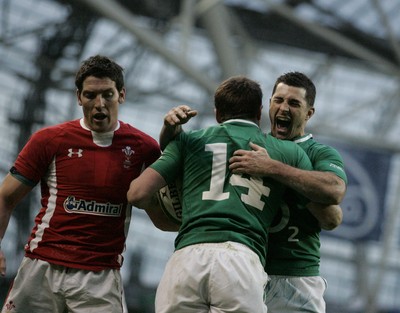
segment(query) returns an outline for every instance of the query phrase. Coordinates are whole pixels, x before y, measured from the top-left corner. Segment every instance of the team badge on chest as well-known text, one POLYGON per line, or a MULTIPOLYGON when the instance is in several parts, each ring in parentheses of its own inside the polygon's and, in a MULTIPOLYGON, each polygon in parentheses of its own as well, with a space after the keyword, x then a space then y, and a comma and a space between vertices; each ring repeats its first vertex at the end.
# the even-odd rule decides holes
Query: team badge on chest
POLYGON ((124 168, 130 168, 132 165, 131 157, 135 154, 135 152, 130 146, 126 146, 122 151, 123 151, 125 155, 125 159, 123 163, 124 168))

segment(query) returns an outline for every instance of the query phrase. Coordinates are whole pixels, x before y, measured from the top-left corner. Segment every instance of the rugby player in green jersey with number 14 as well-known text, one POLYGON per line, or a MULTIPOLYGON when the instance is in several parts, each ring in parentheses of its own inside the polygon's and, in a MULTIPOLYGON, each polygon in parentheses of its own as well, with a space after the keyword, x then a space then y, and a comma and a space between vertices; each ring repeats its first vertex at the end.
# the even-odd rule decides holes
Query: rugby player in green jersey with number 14
MULTIPOLYGON (((280 207, 286 188, 283 184, 269 178, 255 178, 248 175, 234 174, 228 168, 228 161, 235 151, 241 149, 250 149, 249 143, 253 142, 267 149, 270 157, 285 163, 308 170, 312 169, 311 162, 303 150, 290 141, 282 141, 263 133, 259 127, 262 107, 262 92, 259 84, 243 76, 237 76, 224 81, 217 89, 214 96, 216 118, 218 125, 194 131, 182 132, 166 146, 161 157, 132 182, 127 194, 128 202, 151 213, 154 195, 160 188, 175 181, 177 177, 182 177, 182 220, 175 243, 175 251, 169 260, 157 290, 155 303, 156 313, 257 312, 268 312, 263 298, 267 275, 264 270, 267 245, 268 230, 280 207)), ((298 200, 305 205, 308 199, 299 196, 298 200)), ((160 210, 160 217, 167 216, 160 210)))
MULTIPOLYGON (((246 173, 257 176, 268 175, 297 190, 314 202, 308 205, 308 210, 298 210, 296 203, 289 201, 282 205, 282 210, 270 231, 266 270, 270 279, 266 289, 266 303, 270 313, 298 313, 302 312, 325 313, 326 307, 323 296, 326 289, 326 282, 319 274, 320 252, 320 241, 319 236, 321 229, 332 230, 342 222, 342 212, 339 205, 345 194, 347 180, 342 159, 338 152, 331 147, 316 142, 311 135, 305 133, 306 124, 315 112, 314 104, 316 92, 313 82, 303 73, 291 72, 278 77, 276 81, 270 101, 270 109, 271 133, 274 137, 285 140, 292 140, 305 150, 313 163, 314 171, 302 171, 270 159, 266 150, 254 144, 250 144, 254 151, 237 150, 231 160, 230 169, 236 173, 246 173)), ((169 141, 182 131, 182 126, 196 114, 189 106, 182 105, 172 109, 165 115, 163 128, 160 134, 160 145, 162 150, 169 141)))

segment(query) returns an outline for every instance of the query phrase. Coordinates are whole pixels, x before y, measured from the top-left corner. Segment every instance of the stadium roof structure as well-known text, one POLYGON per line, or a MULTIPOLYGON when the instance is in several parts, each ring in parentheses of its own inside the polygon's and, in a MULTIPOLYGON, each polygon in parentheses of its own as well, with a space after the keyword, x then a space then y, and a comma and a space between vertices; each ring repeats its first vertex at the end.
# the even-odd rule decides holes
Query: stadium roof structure
MULTIPOLYGON (((396 153, 400 151, 400 83, 400 1, 382 0, 181 0, 0 0, 0 133, 0 170, 3 175, 8 171, 10 164, 31 133, 40 127, 79 117, 81 113, 75 98, 74 75, 82 60, 93 54, 108 55, 124 66, 126 75, 127 100, 121 108, 121 118, 157 138, 164 114, 175 105, 188 104, 201 113, 186 128, 197 128, 214 123, 213 94, 219 82, 232 75, 244 74, 260 82, 264 91, 266 108, 275 79, 286 71, 302 71, 314 81, 317 88, 316 115, 308 124, 311 132, 348 142, 382 148, 396 153)), ((20 227, 29 228, 25 213, 17 210, 17 220, 22 221, 20 227)), ((266 109, 263 116, 263 128, 268 129, 268 114, 266 109)), ((27 236, 21 236, 23 242, 27 236)))
MULTIPOLYGON (((109 0, 35 1, 19 0, 15 1, 3 0, 0 4, 0 70, 4 118, 24 127, 31 124, 52 123, 43 116, 55 112, 51 122, 68 118, 77 109, 65 110, 61 102, 76 107, 71 95, 74 72, 82 58, 94 53, 107 54, 123 63, 127 73, 128 99, 135 105, 164 112, 172 105, 187 103, 197 107, 202 113, 194 127, 204 124, 204 120, 213 120, 210 100, 215 87, 221 80, 231 75, 246 74, 259 81, 265 87, 266 103, 275 78, 285 71, 302 70, 316 82, 318 92, 316 106, 318 117, 309 123, 315 132, 371 143, 375 141, 397 150, 400 117, 398 99, 400 70, 399 19, 400 5, 399 1, 357 0, 350 1, 294 0, 253 0, 249 1, 187 0, 139 0, 123 1, 109 0)), ((29 128, 22 138, 22 143, 30 132, 29 128)))

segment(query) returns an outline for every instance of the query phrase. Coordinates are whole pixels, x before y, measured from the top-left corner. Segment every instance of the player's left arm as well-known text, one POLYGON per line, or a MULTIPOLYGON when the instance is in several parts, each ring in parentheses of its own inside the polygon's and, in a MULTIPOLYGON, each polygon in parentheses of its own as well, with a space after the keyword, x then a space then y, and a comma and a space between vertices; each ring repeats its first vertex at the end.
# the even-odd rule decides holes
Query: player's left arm
POLYGON ((341 207, 338 205, 328 205, 317 203, 312 202, 307 204, 307 208, 311 213, 318 221, 321 228, 325 230, 332 230, 339 226, 342 223, 343 215, 341 207))
POLYGON ((137 208, 145 210, 154 225, 158 228, 165 231, 176 231, 179 227, 169 219, 164 213, 161 208, 158 200, 156 194, 158 190, 167 184, 163 177, 155 170, 151 168, 146 168, 139 176, 131 182, 130 187, 127 193, 127 198, 129 203, 137 208))
POLYGON ((342 200, 345 194, 346 188, 345 182, 335 174, 331 172, 302 170, 291 166, 279 161, 270 158, 265 148, 252 143, 249 143, 253 151, 241 150, 235 151, 233 156, 229 161, 230 163, 229 167, 232 172, 238 174, 245 173, 254 176, 267 176, 272 178, 295 190, 313 202, 332 205, 338 205, 342 200))

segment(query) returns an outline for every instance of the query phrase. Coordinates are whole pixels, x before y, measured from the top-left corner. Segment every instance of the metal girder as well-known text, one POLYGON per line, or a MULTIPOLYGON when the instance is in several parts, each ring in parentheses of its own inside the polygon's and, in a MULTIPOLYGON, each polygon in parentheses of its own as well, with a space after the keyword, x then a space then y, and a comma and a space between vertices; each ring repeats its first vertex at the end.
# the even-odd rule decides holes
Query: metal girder
POLYGON ((185 0, 187 1, 183 1, 180 15, 181 29, 182 38, 181 41, 181 51, 182 55, 186 58, 188 51, 190 38, 192 34, 192 30, 194 29, 195 21, 194 10, 196 2, 196 0, 185 0))
POLYGON ((135 16, 117 2, 113 0, 74 0, 85 4, 93 9, 97 12, 123 26, 137 38, 137 40, 141 42, 156 52, 191 78, 210 93, 214 93, 217 83, 212 79, 192 66, 179 54, 166 48, 161 37, 157 33, 138 27, 135 22, 135 16))
MULTIPOLYGON (((379 98, 383 102, 381 110, 378 112, 381 113, 377 117, 378 121, 375 126, 377 136, 384 138, 386 134, 390 131, 395 124, 398 119, 400 115, 400 106, 398 105, 398 101, 400 94, 400 90, 396 90, 393 94, 387 94, 379 98)), ((378 101, 376 99, 375 103, 378 101)))
POLYGON ((238 74, 240 71, 239 65, 240 65, 238 54, 231 39, 232 37, 231 30, 233 25, 230 22, 228 13, 221 0, 204 0, 200 1, 192 0, 187 0, 182 2, 182 6, 180 15, 182 35, 182 51, 186 56, 188 45, 189 37, 197 19, 199 19, 204 27, 207 31, 213 44, 216 53, 218 57, 218 62, 221 67, 221 76, 224 78, 238 74))
POLYGON ((400 65, 400 45, 398 39, 395 37, 393 29, 391 26, 389 21, 382 7, 382 3, 380 1, 376 0, 371 0, 375 7, 379 15, 386 30, 387 35, 390 42, 393 48, 397 61, 400 65))
POLYGON ((400 69, 396 64, 391 62, 361 45, 344 36, 339 33, 317 24, 310 22, 298 17, 290 7, 284 4, 277 4, 270 0, 264 0, 270 5, 270 9, 280 15, 286 18, 292 22, 300 26, 307 31, 351 54, 362 60, 370 63, 370 65, 378 69, 382 72, 390 75, 400 77, 400 69))
POLYGON ((230 26, 228 19, 229 17, 224 6, 221 3, 221 1, 216 1, 204 0, 198 4, 199 9, 206 2, 212 4, 208 9, 203 11, 200 17, 201 22, 208 32, 211 40, 213 42, 222 72, 221 75, 223 79, 238 74, 240 70, 239 66, 240 64, 237 52, 233 44, 229 26, 230 26))

